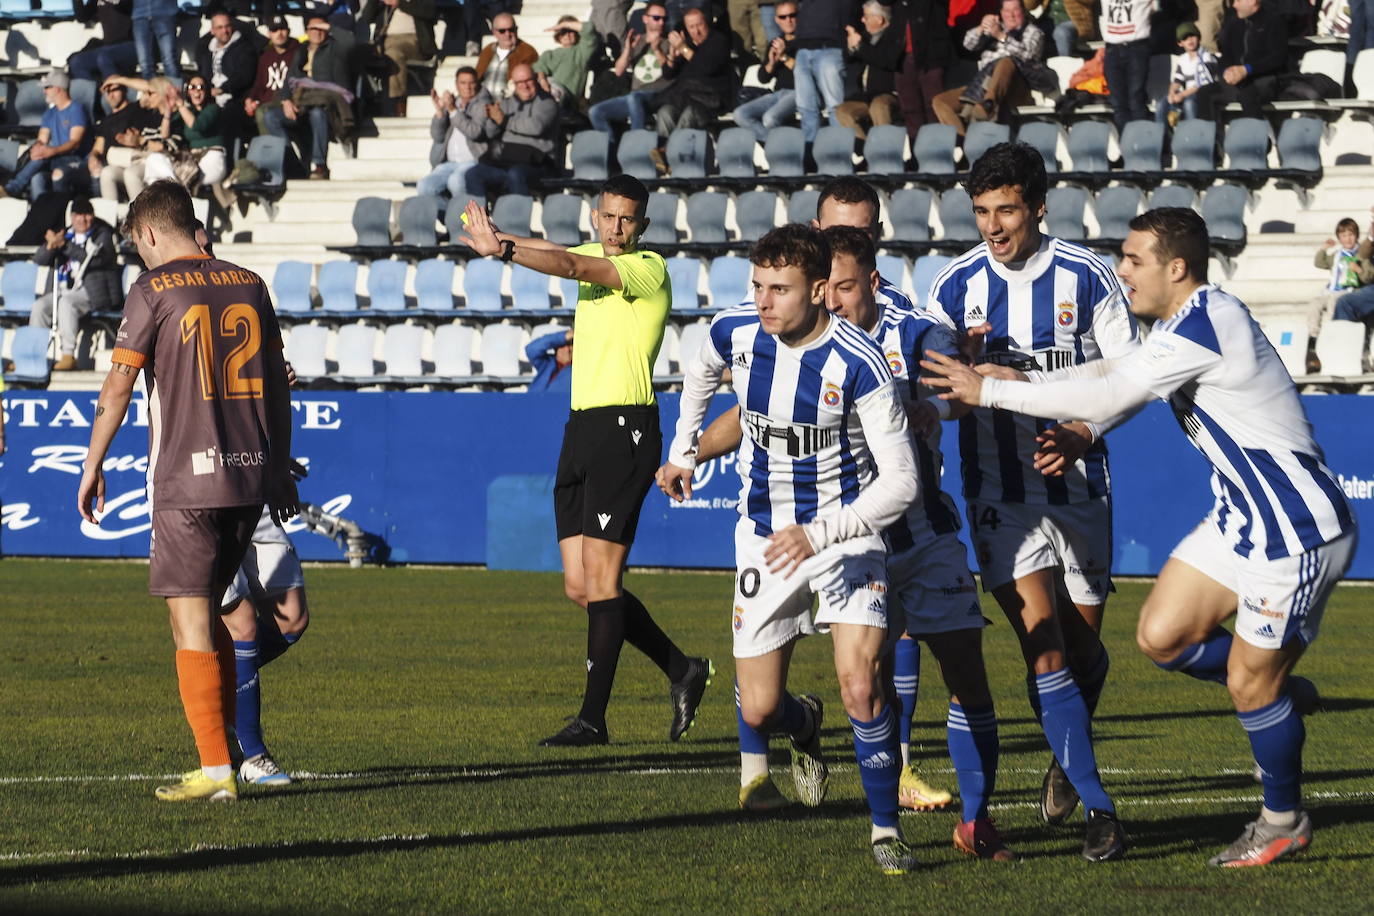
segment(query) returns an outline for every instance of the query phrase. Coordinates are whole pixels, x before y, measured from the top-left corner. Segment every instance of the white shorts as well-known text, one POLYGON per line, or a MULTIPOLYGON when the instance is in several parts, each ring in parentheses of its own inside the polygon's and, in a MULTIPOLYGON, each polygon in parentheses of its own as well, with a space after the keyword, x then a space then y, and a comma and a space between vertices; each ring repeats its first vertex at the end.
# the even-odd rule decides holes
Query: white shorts
POLYGON ((894 630, 900 623, 912 637, 983 627, 987 622, 983 616, 974 579, 968 568, 966 547, 956 533, 937 535, 927 529, 925 537, 921 537, 907 550, 889 555, 887 563, 894 630))
POLYGON ((1327 599, 1352 562, 1358 537, 1352 531, 1330 542, 1296 556, 1271 560, 1262 556, 1241 557, 1210 521, 1204 521, 1179 543, 1170 555, 1196 569, 1237 594, 1235 635, 1256 648, 1278 650, 1295 636, 1308 646, 1316 638, 1327 599))
POLYGON ((753 521, 741 517, 735 532, 737 567, 732 621, 735 658, 759 657, 784 646, 800 636, 827 631, 833 623, 857 624, 886 629, 888 624, 887 577, 884 546, 877 536, 859 538, 834 544, 804 562, 787 578, 770 572, 763 557, 770 540, 755 534, 753 521), (814 624, 811 615, 813 595, 819 598, 814 624))
POLYGON ((1077 605, 1100 605, 1114 588, 1109 576, 1112 550, 1110 499, 1105 498, 1067 505, 1037 505, 969 500, 967 506, 970 531, 984 589, 989 591, 1040 570, 1059 566, 1068 594, 1077 605))
POLYGON ((254 533, 251 543, 238 572, 225 594, 221 607, 230 608, 249 595, 258 599, 279 597, 291 589, 304 587, 303 570, 293 545, 283 530, 274 524, 260 525, 254 533))

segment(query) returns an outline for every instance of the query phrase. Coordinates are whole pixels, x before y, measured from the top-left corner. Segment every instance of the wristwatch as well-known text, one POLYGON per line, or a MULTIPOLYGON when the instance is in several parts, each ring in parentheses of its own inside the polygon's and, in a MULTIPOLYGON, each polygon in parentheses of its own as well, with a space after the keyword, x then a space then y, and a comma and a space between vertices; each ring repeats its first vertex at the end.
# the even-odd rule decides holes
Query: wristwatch
POLYGON ((514 257, 516 246, 513 240, 507 239, 501 241, 502 249, 500 255, 500 261, 504 263, 510 262, 514 257))

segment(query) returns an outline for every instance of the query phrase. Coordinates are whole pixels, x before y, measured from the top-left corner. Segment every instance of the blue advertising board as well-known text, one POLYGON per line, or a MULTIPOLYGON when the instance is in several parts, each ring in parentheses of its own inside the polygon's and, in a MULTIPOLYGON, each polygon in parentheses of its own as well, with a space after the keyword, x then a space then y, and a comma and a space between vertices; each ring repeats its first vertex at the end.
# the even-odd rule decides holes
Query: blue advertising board
MULTIPOLYGON (((302 499, 356 522, 387 545, 392 562, 474 564, 516 569, 557 569, 558 559, 552 515, 552 481, 566 413, 566 394, 434 393, 322 391, 293 393, 293 451, 311 470, 300 488, 302 499)), ((145 557, 151 518, 146 497, 147 407, 137 397, 106 458, 107 511, 99 527, 84 523, 76 512, 75 499, 97 392, 9 391, 3 395, 8 451, 0 460, 0 549, 6 555, 89 557, 145 557)), ((1114 572, 1143 576, 1157 572, 1175 543, 1202 518, 1211 502, 1205 463, 1182 436, 1166 406, 1156 403, 1108 437, 1114 493, 1114 572)), ((724 458, 699 468, 693 500, 678 506, 654 491, 647 498, 630 562, 643 566, 727 568, 733 566, 733 527, 739 483, 732 461, 724 458)), ((1374 526, 1374 399, 1334 394, 1303 399, 1326 453, 1363 525, 1374 526)), ((333 541, 288 525, 305 560, 343 560, 333 541)), ((945 486, 958 502, 957 438, 949 427, 945 486)), ((1364 539, 1350 576, 1374 579, 1374 541, 1364 539)), ((670 437, 677 412, 677 395, 663 395, 660 402, 665 437, 670 437)), ((722 411, 733 400, 722 395, 713 408, 722 411)))

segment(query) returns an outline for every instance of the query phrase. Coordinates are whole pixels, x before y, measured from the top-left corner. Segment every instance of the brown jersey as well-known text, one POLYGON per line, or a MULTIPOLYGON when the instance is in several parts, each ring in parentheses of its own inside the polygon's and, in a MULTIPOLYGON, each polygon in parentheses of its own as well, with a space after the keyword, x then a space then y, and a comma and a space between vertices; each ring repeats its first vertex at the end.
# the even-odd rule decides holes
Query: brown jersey
POLYGON ((203 255, 175 259, 142 274, 129 289, 112 361, 145 370, 150 416, 150 454, 155 510, 224 507, 265 503, 265 481, 269 452, 267 397, 290 397, 285 391, 271 390, 264 347, 282 348, 282 339, 268 291, 260 276, 222 260, 203 255))

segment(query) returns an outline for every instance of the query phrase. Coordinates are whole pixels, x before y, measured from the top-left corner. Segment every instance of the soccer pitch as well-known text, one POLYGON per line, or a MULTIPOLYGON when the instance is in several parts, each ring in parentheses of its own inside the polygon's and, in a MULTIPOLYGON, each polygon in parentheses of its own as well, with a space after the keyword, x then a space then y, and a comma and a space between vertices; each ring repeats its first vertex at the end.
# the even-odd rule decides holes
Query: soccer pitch
MULTIPOLYGON (((1297 859, 1261 869, 1218 870, 1205 864, 1259 809, 1247 743, 1221 688, 1157 670, 1134 648, 1134 622, 1148 585, 1126 582, 1109 603, 1105 641, 1114 663, 1095 726, 1099 762, 1132 841, 1126 861, 1095 866, 1079 858, 1082 830, 1041 825, 1037 798, 1049 751, 1030 717, 1016 640, 989 599, 985 646, 1001 727, 1001 767, 992 815, 1022 861, 1010 865, 966 859, 949 845, 955 813, 905 814, 901 822, 923 865, 913 876, 884 878, 871 862, 864 805, 825 637, 803 640, 794 659, 791 687, 826 699, 825 747, 834 773, 824 805, 753 817, 736 809, 737 763, 729 633, 730 579, 723 574, 631 573, 626 581, 688 653, 711 655, 718 669, 693 730, 677 745, 667 742, 668 692, 657 670, 627 646, 609 714, 610 747, 569 751, 536 748, 580 699, 585 627, 554 575, 447 569, 309 569, 311 628, 291 653, 264 669, 264 719, 269 747, 297 782, 279 790, 245 790, 238 804, 164 804, 151 795, 160 779, 195 766, 194 745, 179 708, 165 606, 148 596, 143 564, 7 559, 0 561, 0 690, 0 912, 570 912, 693 913, 816 912, 1161 913, 1368 912, 1374 851, 1374 673, 1374 626, 1363 587, 1338 588, 1316 645, 1300 667, 1322 690, 1325 710, 1308 719, 1305 795, 1316 831, 1312 848, 1297 859)), ((930 654, 924 652, 915 750, 918 769, 937 785, 955 787, 943 740, 946 699, 930 654)), ((791 794, 784 740, 774 740, 774 777, 791 794)))

